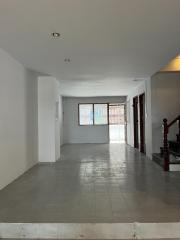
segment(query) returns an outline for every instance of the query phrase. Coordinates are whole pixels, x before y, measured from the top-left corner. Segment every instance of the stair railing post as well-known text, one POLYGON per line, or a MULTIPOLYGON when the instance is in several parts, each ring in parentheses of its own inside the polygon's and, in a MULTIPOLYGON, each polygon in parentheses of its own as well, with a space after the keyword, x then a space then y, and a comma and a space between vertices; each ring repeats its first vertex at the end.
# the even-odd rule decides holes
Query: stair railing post
POLYGON ((180 117, 179 115, 178 122, 179 127, 178 138, 178 142, 180 139, 180 117))
POLYGON ((169 156, 168 141, 168 128, 167 119, 163 119, 164 132, 163 135, 164 135, 163 138, 163 146, 164 144, 163 149, 164 147, 163 151, 164 149, 163 155, 164 153, 164 171, 169 171, 169 156))

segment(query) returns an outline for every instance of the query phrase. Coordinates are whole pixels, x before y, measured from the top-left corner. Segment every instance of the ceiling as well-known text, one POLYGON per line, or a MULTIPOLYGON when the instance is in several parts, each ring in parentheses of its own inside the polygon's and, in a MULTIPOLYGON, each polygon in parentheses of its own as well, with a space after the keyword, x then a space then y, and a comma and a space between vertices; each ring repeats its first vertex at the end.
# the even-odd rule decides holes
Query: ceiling
POLYGON ((179 12, 180 6, 180 0, 28 0, 0 0, 0 47, 8 52, 25 66, 36 71, 51 75, 60 80, 64 95, 126 95, 132 87, 140 83, 131 80, 138 78, 142 79, 150 76, 168 63, 170 59, 177 55, 180 51, 180 16, 179 12), (53 39, 50 34, 55 31, 61 34, 60 38, 53 39), (64 62, 64 58, 70 58, 71 62, 64 62))

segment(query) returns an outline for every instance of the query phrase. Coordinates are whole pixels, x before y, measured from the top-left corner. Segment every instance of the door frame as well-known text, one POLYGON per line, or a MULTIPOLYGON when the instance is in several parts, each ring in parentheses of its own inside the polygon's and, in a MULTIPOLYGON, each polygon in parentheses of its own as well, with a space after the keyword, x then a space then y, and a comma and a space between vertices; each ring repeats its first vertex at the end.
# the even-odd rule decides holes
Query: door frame
POLYGON ((139 98, 140 97, 136 96, 134 97, 133 98, 133 120, 134 136, 134 148, 140 149, 139 148, 139 116, 138 111, 139 113, 138 108, 139 98))
POLYGON ((140 127, 139 125, 140 131, 140 152, 144 153, 146 152, 145 147, 146 146, 145 141, 145 93, 143 93, 139 95, 139 113, 140 127))
POLYGON ((110 125, 114 125, 109 123, 109 118, 110 114, 109 113, 109 106, 114 104, 115 105, 123 105, 124 107, 124 135, 125 139, 124 140, 126 144, 127 142, 127 117, 126 110, 127 110, 126 108, 126 104, 124 103, 120 103, 116 102, 116 103, 111 102, 107 104, 108 106, 108 134, 109 144, 110 142, 110 125))

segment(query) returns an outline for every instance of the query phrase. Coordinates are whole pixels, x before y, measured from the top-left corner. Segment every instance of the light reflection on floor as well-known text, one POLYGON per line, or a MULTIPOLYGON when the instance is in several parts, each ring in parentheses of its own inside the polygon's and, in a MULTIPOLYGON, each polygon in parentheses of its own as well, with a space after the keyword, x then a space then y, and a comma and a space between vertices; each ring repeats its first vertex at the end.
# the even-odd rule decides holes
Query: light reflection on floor
POLYGON ((0 222, 6 222, 103 222, 170 222, 179 221, 180 217, 180 176, 179 172, 163 172, 161 168, 136 150, 124 144, 76 144, 72 145, 64 145, 62 149, 62 159, 54 164, 41 164, 34 167, 0 192, 0 222))

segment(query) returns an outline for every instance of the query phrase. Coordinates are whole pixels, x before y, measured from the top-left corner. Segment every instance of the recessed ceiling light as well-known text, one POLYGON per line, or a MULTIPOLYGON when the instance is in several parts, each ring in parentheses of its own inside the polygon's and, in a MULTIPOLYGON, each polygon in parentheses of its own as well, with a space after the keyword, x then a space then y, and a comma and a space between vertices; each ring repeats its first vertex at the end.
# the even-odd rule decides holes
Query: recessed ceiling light
POLYGON ((71 59, 70 61, 70 58, 66 58, 65 57, 64 62, 69 63, 70 63, 71 59))
POLYGON ((138 82, 138 81, 142 81, 144 80, 140 78, 137 78, 133 79, 133 81, 138 82))
POLYGON ((59 38, 60 37, 60 33, 58 32, 52 32, 51 35, 53 38, 59 38))

